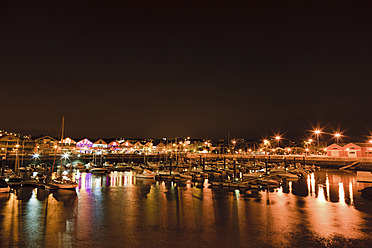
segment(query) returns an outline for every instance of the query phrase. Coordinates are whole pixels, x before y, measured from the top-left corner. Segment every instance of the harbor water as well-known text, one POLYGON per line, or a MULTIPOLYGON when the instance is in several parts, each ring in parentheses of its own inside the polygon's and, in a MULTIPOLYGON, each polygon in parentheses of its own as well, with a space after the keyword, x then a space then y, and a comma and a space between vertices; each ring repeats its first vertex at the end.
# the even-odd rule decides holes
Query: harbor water
POLYGON ((53 192, 30 187, 15 188, 13 193, 0 194, 0 247, 181 247, 372 247, 372 202, 361 197, 360 190, 372 184, 356 182, 356 174, 352 172, 322 169, 299 180, 285 182, 277 189, 245 192, 239 190, 209 186, 208 179, 203 183, 181 182, 161 182, 145 179, 138 179, 130 172, 112 172, 106 175, 93 175, 86 172, 76 176, 79 181, 79 186, 76 191, 60 190, 53 192))

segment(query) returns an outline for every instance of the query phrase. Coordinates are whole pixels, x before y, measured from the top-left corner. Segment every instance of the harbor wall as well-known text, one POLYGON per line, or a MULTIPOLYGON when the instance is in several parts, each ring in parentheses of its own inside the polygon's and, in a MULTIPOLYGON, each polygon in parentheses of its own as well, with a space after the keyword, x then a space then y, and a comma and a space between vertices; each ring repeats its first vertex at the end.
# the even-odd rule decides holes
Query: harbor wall
MULTIPOLYGON (((219 154, 180 154, 171 158, 163 154, 155 155, 144 155, 122 154, 110 154, 97 157, 93 157, 92 155, 72 155, 67 159, 60 159, 60 156, 55 157, 54 155, 42 156, 40 158, 36 159, 29 155, 21 157, 19 155, 18 159, 20 166, 26 166, 31 164, 35 164, 45 163, 49 165, 56 164, 60 164, 73 163, 71 164, 94 162, 97 164, 102 164, 106 162, 111 163, 117 163, 121 162, 128 163, 132 162, 137 163, 168 161, 171 159, 176 162, 176 158, 180 163, 190 159, 195 162, 199 162, 203 160, 207 163, 213 161, 226 159, 229 164, 233 160, 244 162, 253 161, 258 161, 272 163, 284 163, 291 164, 296 163, 319 166, 323 168, 333 168, 335 169, 353 164, 357 164, 351 168, 360 169, 372 170, 372 158, 355 158, 339 157, 317 156, 284 155, 272 155, 268 156, 262 155, 258 156, 244 155, 233 155, 227 154, 223 155, 219 154)), ((6 158, 2 157, 2 163, 11 168, 14 168, 16 161, 16 156, 8 156, 6 158)))

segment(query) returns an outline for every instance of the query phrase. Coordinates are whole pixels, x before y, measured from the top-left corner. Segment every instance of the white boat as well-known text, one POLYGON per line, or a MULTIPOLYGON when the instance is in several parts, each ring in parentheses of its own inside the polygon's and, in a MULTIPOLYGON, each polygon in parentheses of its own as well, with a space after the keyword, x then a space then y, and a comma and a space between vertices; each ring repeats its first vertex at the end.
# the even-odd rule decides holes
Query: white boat
POLYGON ((296 180, 300 178, 298 175, 290 173, 278 173, 274 175, 281 178, 285 178, 291 180, 296 180))
POLYGON ((139 174, 136 174, 136 177, 139 178, 150 179, 154 179, 156 175, 155 173, 149 170, 145 169, 144 171, 143 169, 143 172, 139 174))
POLYGON ((10 188, 6 182, 2 177, 0 180, 0 193, 8 193, 10 190, 10 188))
POLYGON ((81 163, 78 163, 74 165, 74 168, 78 170, 81 170, 86 169, 86 166, 81 163))
POLYGON ((179 176, 183 179, 192 179, 193 178, 192 175, 180 173, 179 176))
POLYGON ((13 175, 8 178, 4 180, 7 182, 8 186, 18 186, 22 185, 22 181, 23 181, 21 178, 21 177, 14 175, 13 175))
POLYGON ((175 171, 170 172, 169 170, 162 170, 164 171, 160 171, 157 173, 161 176, 177 175, 179 175, 179 172, 175 172, 175 171))
POLYGON ((76 189, 74 188, 78 187, 78 183, 74 182, 73 182, 70 180, 57 180, 55 179, 50 182, 45 184, 45 188, 49 189, 53 187, 57 187, 59 189, 76 189))
POLYGON ((262 172, 255 172, 251 173, 247 173, 242 175, 243 179, 248 178, 260 178, 266 173, 262 172))
POLYGON ((93 168, 89 171, 93 174, 103 174, 107 173, 107 169, 105 168, 93 168))
POLYGON ((8 168, 9 169, 5 169, 4 172, 4 176, 10 176, 14 173, 13 172, 12 170, 8 168))

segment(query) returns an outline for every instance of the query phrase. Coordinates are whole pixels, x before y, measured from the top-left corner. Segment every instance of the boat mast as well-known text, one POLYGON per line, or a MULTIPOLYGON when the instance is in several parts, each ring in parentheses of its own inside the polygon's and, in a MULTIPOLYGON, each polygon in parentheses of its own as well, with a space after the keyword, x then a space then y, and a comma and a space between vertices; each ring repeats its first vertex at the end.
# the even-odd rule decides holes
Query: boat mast
MULTIPOLYGON (((62 119, 61 135, 61 142, 60 140, 61 144, 61 155, 62 153, 63 140, 64 132, 64 115, 62 119)), ((61 157, 61 167, 59 168, 62 168, 62 164, 63 160, 61 157)))
MULTIPOLYGON (((57 141, 57 145, 55 149, 53 164, 52 169, 50 173, 50 177, 51 176, 54 170, 55 163, 56 157, 58 146, 58 139, 57 141)), ((62 122, 62 126, 60 132, 61 130, 60 134, 62 134, 61 137, 63 137, 64 121, 64 117, 63 115, 62 122)), ((62 164, 62 160, 61 158, 61 162, 62 164)))
POLYGON ((19 141, 17 138, 16 153, 15 168, 15 170, 17 174, 18 176, 19 174, 19 160, 18 155, 19 145, 19 141))

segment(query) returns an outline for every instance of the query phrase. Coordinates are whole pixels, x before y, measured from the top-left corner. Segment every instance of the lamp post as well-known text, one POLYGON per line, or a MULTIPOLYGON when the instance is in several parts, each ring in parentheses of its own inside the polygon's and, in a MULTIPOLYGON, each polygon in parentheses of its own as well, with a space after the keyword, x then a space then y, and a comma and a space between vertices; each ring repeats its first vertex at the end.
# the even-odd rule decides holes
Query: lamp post
POLYGON ((313 141, 314 140, 310 138, 309 140, 308 138, 308 149, 312 150, 311 149, 311 144, 313 141))
POLYGON ((235 154, 235 150, 236 140, 232 140, 232 142, 231 142, 233 146, 232 149, 233 150, 233 154, 235 154))
POLYGON ((39 154, 37 153, 36 152, 33 156, 35 160, 34 164, 35 162, 35 169, 36 167, 36 161, 39 157, 39 154))
POLYGON ((281 147, 280 146, 280 141, 281 137, 280 136, 276 136, 275 138, 277 141, 277 148, 281 147))
POLYGON ((269 143, 269 141, 265 139, 266 140, 263 140, 265 151, 265 155, 267 155, 267 147, 269 143))
POLYGON ((319 137, 321 133, 321 130, 320 129, 316 129, 315 131, 314 129, 314 133, 316 137, 317 141, 317 153, 319 149, 319 137))

